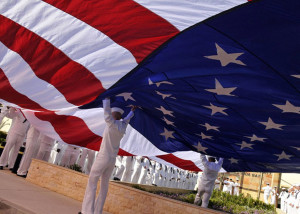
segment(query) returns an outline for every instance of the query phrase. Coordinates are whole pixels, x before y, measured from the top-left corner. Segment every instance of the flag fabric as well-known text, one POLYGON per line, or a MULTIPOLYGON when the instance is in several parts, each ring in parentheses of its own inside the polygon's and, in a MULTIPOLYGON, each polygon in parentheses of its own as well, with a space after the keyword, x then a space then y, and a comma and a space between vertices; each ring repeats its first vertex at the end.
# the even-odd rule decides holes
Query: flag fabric
POLYGON ((84 1, 78 0, 66 1, 41 0, 24 1, 13 0, 0 2, 0 96, 1 102, 11 103, 22 109, 28 120, 42 132, 60 141, 97 150, 100 145, 105 125, 100 101, 105 97, 110 96, 114 104, 122 105, 128 113, 130 105, 139 105, 122 141, 119 155, 143 155, 185 169, 199 171, 202 167, 198 152, 225 158, 223 169, 227 171, 267 171, 296 172, 300 171, 300 107, 299 84, 300 80, 299 63, 299 3, 295 0, 284 1, 268 0, 249 2, 233 0, 197 1, 188 0, 184 1, 134 1, 124 0, 84 1))

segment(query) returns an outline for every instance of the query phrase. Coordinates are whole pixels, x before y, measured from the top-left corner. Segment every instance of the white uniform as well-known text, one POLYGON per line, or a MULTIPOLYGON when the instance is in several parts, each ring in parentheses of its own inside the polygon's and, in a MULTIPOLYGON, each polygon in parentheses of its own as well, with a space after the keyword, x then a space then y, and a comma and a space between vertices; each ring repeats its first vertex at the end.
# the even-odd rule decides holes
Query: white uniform
POLYGON ((200 155, 204 168, 200 184, 198 188, 198 191, 196 195, 194 203, 197 204, 201 201, 202 196, 203 196, 202 203, 201 207, 203 207, 207 208, 209 201, 210 198, 214 187, 215 181, 222 166, 223 162, 223 158, 219 159, 218 163, 210 162, 207 160, 205 155, 202 154, 200 155))
POLYGON ((86 148, 81 148, 80 156, 79 157, 78 164, 81 168, 82 172, 85 172, 85 169, 84 169, 88 153, 88 149, 86 148))
POLYGON ((56 147, 56 154, 54 164, 56 165, 60 165, 61 160, 66 149, 68 145, 68 144, 61 142, 58 141, 56 147))
POLYGON ((125 168, 124 172, 122 176, 121 181, 126 182, 130 182, 131 180, 131 176, 133 168, 132 169, 133 165, 133 157, 131 156, 124 156, 123 159, 123 161, 125 168))
POLYGON ((235 182, 234 185, 234 195, 239 196, 239 192, 240 184, 237 182, 235 182))
POLYGON ((276 196, 278 195, 277 190, 275 192, 275 189, 272 189, 271 192, 271 203, 269 204, 275 205, 276 201, 276 196))
POLYGON ((263 191, 264 189, 264 202, 267 204, 269 204, 268 200, 272 189, 271 187, 267 185, 267 186, 262 188, 263 191))
POLYGON ((214 190, 215 188, 215 190, 219 190, 220 188, 220 183, 221 183, 219 179, 216 179, 215 184, 214 190))
POLYGON ((161 164, 156 162, 155 165, 155 170, 153 176, 153 184, 159 186, 160 186, 160 176, 161 164))
POLYGON ((124 173, 125 167, 123 164, 122 159, 123 161, 123 156, 117 156, 116 161, 116 167, 117 167, 114 177, 120 180, 121 180, 122 174, 124 173))
POLYGON ((85 171, 85 174, 90 174, 91 169, 95 159, 95 154, 96 152, 94 150, 88 149, 88 156, 87 163, 85 171))
POLYGON ((280 208, 283 212, 284 210, 284 203, 287 193, 286 191, 282 190, 278 198, 280 198, 281 199, 280 208))
POLYGON ((131 182, 134 183, 138 183, 139 178, 141 174, 142 165, 141 160, 142 162, 142 158, 141 156, 137 156, 136 155, 133 169, 133 173, 131 177, 131 182))
POLYGON ((18 175, 26 175, 31 163, 32 158, 35 158, 39 149, 38 138, 40 134, 40 132, 35 128, 31 125, 27 133, 26 144, 26 146, 25 151, 20 164, 19 168, 17 172, 18 175))
POLYGON ((82 213, 87 214, 101 214, 102 212, 108 189, 109 179, 114 168, 116 157, 118 153, 120 145, 120 141, 125 133, 126 128, 130 120, 133 116, 132 110, 124 120, 114 120, 111 111, 110 104, 110 100, 106 99, 103 101, 104 115, 105 121, 106 123, 106 127, 103 134, 103 138, 100 150, 94 163, 92 167, 83 201, 82 208, 82 213), (95 202, 96 194, 97 184, 100 177, 101 177, 101 182, 99 194, 95 202))
POLYGON ((65 150, 65 151, 61 160, 60 165, 65 167, 75 165, 77 161, 80 154, 80 151, 79 147, 72 145, 69 144, 65 150))
POLYGON ((149 160, 146 158, 144 158, 142 164, 141 175, 138 181, 139 184, 146 184, 146 179, 148 172, 148 171, 150 164, 149 160))
POLYGON ((155 164, 154 166, 154 161, 150 161, 151 165, 149 165, 149 168, 148 173, 146 177, 146 184, 148 185, 152 185, 154 180, 154 177, 153 179, 155 168, 154 170, 155 164))
POLYGON ((228 180, 224 180, 223 184, 224 182, 223 190, 221 191, 228 193, 230 193, 230 181, 228 180))
POLYGON ((9 108, 8 110, 7 106, 3 105, 4 106, 0 107, 1 110, 0 115, 0 123, 1 125, 2 121, 4 118, 5 117, 9 114, 9 108))
POLYGON ((6 144, 1 156, 0 161, 0 166, 5 166, 9 163, 9 168, 13 168, 15 162, 20 148, 21 147, 23 142, 24 142, 25 136, 29 127, 29 122, 25 119, 23 115, 19 109, 10 108, 9 113, 9 115, 13 118, 13 122, 12 126, 9 131, 6 144))
POLYGON ((40 147, 38 153, 36 157, 37 159, 46 161, 48 162, 51 152, 51 151, 53 147, 55 142, 54 139, 51 138, 41 133, 40 134, 38 140, 39 145, 40 143, 40 147))

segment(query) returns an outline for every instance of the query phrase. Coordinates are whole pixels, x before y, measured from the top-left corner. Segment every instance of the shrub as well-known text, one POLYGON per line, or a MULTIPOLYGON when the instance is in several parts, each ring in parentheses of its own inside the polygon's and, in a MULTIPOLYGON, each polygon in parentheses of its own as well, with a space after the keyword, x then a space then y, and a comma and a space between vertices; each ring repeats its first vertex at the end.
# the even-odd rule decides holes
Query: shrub
POLYGON ((79 164, 76 164, 68 166, 68 168, 79 172, 82 172, 81 166, 77 165, 79 164))

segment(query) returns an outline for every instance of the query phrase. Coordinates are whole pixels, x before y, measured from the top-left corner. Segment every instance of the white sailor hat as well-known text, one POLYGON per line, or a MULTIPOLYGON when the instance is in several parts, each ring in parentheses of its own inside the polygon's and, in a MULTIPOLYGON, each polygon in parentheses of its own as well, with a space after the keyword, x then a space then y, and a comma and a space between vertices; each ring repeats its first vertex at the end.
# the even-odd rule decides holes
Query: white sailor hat
POLYGON ((118 112, 122 115, 124 112, 124 110, 118 107, 114 107, 110 110, 113 112, 118 112))

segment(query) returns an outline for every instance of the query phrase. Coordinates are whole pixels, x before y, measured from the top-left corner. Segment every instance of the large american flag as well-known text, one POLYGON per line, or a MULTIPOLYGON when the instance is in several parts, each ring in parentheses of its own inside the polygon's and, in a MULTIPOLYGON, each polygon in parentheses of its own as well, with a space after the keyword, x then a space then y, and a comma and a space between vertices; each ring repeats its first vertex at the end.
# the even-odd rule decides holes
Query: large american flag
POLYGON ((60 141, 98 150, 105 125, 101 100, 107 96, 111 97, 114 105, 121 105, 129 112, 129 105, 139 105, 122 141, 119 155, 141 155, 185 169, 198 171, 202 168, 199 152, 225 158, 223 169, 227 171, 277 171, 296 172, 300 171, 300 124, 299 19, 299 3, 295 0, 282 1, 276 0, 264 0, 249 2, 238 0, 184 0, 180 1, 166 0, 118 0, 71 0, 56 1, 52 0, 3 0, 0 5, 0 103, 9 103, 21 108, 30 122, 45 134, 60 141))

